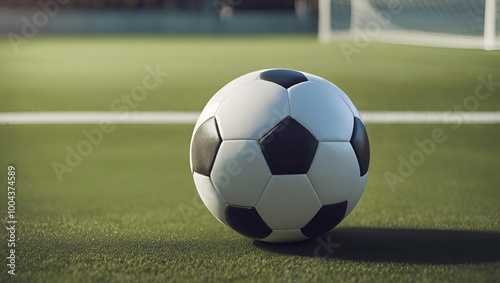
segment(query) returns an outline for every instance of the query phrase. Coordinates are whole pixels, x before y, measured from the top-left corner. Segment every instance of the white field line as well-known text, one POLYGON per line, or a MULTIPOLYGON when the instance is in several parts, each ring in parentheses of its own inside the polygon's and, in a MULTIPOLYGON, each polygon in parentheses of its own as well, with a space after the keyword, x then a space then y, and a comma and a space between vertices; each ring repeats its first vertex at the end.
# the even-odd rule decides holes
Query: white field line
MULTIPOLYGON (((97 124, 102 123, 125 124, 194 124, 199 116, 199 112, 170 111, 160 112, 102 112, 98 111, 92 112, 78 112, 6 112, 0 113, 0 124, 97 124)), ((365 123, 376 124, 487 124, 500 124, 500 111, 492 112, 438 112, 424 111, 420 112, 414 111, 361 111, 362 118, 365 123)))
POLYGON ((200 112, 131 112, 94 111, 92 112, 86 111, 76 111, 74 112, 20 112, 0 113, 0 124, 97 124, 102 123, 125 124, 190 124, 195 123, 199 116, 200 112))
POLYGON ((415 111, 365 111, 361 113, 362 118, 365 123, 382 124, 496 124, 500 123, 500 111, 492 112, 467 112, 437 111, 423 111, 419 112, 415 111))

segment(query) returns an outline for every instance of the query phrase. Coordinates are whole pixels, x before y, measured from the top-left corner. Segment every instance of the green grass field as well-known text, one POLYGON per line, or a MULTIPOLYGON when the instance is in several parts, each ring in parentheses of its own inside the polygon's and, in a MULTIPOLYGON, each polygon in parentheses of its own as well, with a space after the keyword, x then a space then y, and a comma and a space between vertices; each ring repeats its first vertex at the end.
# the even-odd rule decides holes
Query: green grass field
MULTIPOLYGON (((385 125, 367 124, 371 150, 370 176, 364 195, 353 213, 331 232, 320 238, 296 244, 277 245, 263 243, 243 237, 218 222, 201 203, 190 174, 188 151, 193 125, 117 125, 88 156, 59 182, 51 166, 54 161, 64 163, 67 145, 74 148, 84 137, 81 131, 95 129, 99 125, 0 125, 0 182, 4 187, 0 196, 0 220, 7 227, 7 165, 16 166, 16 217, 17 223, 16 276, 7 275, 7 234, 5 229, 0 242, 3 260, 0 281, 58 282, 236 281, 384 282, 500 282, 500 199, 499 148, 500 125, 385 125), (418 148, 413 141, 430 138, 435 128, 441 128, 447 137, 404 181, 391 187, 386 181, 385 172, 397 173, 401 155, 405 159, 418 148)), ((170 75, 133 110, 201 110, 212 94, 233 78, 252 70, 275 67, 293 68, 316 74, 332 81, 346 91, 360 110, 449 110, 475 93, 479 76, 500 80, 500 52, 413 47, 371 43, 348 63, 337 44, 319 45, 313 36, 245 37, 41 37, 32 39, 17 56, 6 41, 0 41, 0 112, 33 111, 110 111, 111 102, 140 83, 147 73, 145 67, 158 65, 170 75)), ((500 111, 500 86, 478 106, 477 111, 500 111)))

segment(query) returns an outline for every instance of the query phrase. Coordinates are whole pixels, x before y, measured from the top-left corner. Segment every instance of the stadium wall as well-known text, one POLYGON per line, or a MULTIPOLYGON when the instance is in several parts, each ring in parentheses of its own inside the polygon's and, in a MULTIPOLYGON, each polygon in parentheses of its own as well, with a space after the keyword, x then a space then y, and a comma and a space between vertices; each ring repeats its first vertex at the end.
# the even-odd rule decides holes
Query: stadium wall
POLYGON ((12 33, 21 34, 36 29, 38 34, 109 34, 132 33, 144 33, 159 34, 163 33, 178 34, 234 34, 299 33, 317 33, 317 18, 309 13, 298 14, 293 11, 237 11, 233 14, 221 16, 216 10, 188 11, 152 10, 140 10, 120 11, 98 10, 100 11, 63 9, 51 14, 42 9, 24 9, 0 8, 0 34, 5 35, 12 33))

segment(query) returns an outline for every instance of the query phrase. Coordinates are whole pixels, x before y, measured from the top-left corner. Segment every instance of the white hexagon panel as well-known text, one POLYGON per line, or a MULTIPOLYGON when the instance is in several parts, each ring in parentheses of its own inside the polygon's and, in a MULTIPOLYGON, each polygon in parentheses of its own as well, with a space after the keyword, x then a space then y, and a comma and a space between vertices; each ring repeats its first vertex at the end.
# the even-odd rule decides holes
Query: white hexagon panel
POLYGON ((224 100, 233 92, 244 85, 257 79, 261 71, 256 71, 244 75, 237 78, 227 84, 216 93, 208 102, 202 111, 195 126, 194 133, 202 122, 206 121, 209 118, 215 116, 216 111, 224 100))
POLYGON ((220 126, 220 133, 223 140, 248 139, 253 139, 258 140, 284 118, 289 115, 288 96, 286 89, 272 82, 261 80, 256 80, 239 88, 237 94, 227 97, 218 110, 215 116, 220 126))
POLYGON ((313 188, 306 175, 274 175, 271 179, 256 207, 257 211, 267 225, 274 230, 283 230, 300 229, 308 223, 321 208, 321 204, 313 188))
POLYGON ((219 193, 226 203, 244 206, 255 206, 263 193, 271 177, 271 173, 256 140, 228 140, 222 142, 216 157, 211 174, 211 179, 219 193))
POLYGON ((271 234, 268 236, 262 239, 262 241, 268 242, 283 243, 294 242, 306 240, 308 239, 301 231, 300 229, 294 229, 292 230, 273 230, 271 234))
POLYGON ((347 201, 348 204, 346 210, 344 218, 348 216, 353 210, 360 200, 365 189, 367 182, 368 177, 368 173, 361 177, 361 178, 356 188, 353 193, 349 198, 347 201))
POLYGON ((204 176, 194 172, 193 176, 196 187, 201 199, 210 212, 221 222, 228 225, 225 219, 225 203, 216 190, 211 181, 209 177, 204 176))
MULTIPOLYGON (((201 125, 209 119, 214 116, 223 101, 233 92, 242 86, 257 79, 261 71, 256 71, 241 76, 235 79, 227 84, 218 91, 208 102, 202 111, 195 125, 192 136, 193 141, 195 134, 201 125)), ((192 157, 192 153, 190 150, 190 163, 191 171, 193 171, 192 157)))
POLYGON ((346 200, 351 196, 360 180, 360 172, 357 158, 353 149, 349 142, 319 142, 317 151, 310 168, 307 174, 320 200, 323 205, 341 202, 346 200))
POLYGON ((304 74, 310 82, 312 82, 317 83, 326 87, 334 91, 346 104, 350 109, 355 118, 356 117, 360 118, 360 115, 357 109, 349 97, 338 87, 334 84, 320 77, 308 73, 304 73, 304 74))
POLYGON ((354 120, 353 114, 345 102, 331 89, 319 84, 312 82, 307 82, 293 86, 289 89, 290 97, 290 115, 294 118, 310 131, 315 136, 318 141, 349 141, 351 137, 354 120))

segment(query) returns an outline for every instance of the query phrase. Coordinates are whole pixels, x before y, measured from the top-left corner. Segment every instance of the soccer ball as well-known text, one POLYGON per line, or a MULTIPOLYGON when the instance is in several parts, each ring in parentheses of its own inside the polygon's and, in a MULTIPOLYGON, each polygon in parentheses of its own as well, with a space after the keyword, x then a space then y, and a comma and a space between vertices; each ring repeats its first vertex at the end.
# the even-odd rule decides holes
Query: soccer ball
POLYGON ((253 72, 239 77, 225 86, 214 95, 203 110, 195 126, 190 147, 190 163, 195 185, 202 200, 210 212, 221 222, 243 235, 267 242, 292 242, 305 240, 328 232, 340 223, 354 208, 360 199, 367 183, 369 158, 369 144, 365 127, 355 106, 343 91, 329 81, 307 73, 285 69, 271 69, 253 72))

